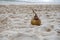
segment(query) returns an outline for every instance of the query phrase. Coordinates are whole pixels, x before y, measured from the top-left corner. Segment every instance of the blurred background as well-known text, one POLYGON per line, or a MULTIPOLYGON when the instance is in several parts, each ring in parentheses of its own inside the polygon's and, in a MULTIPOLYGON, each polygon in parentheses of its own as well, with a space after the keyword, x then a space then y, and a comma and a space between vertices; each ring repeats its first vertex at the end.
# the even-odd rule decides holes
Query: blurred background
POLYGON ((0 3, 10 2, 14 2, 25 3, 49 3, 60 4, 60 0, 0 0, 0 3))

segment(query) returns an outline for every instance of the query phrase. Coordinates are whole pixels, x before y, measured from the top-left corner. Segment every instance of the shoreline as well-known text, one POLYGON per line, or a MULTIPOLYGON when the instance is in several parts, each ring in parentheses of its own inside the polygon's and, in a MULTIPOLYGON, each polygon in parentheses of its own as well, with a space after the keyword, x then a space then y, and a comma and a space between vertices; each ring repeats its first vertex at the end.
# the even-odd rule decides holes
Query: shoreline
POLYGON ((0 1, 0 5, 60 5, 60 3, 56 3, 50 2, 51 3, 46 2, 42 2, 44 3, 40 2, 42 3, 36 3, 32 2, 28 3, 30 2, 14 2, 4 1, 0 1))

